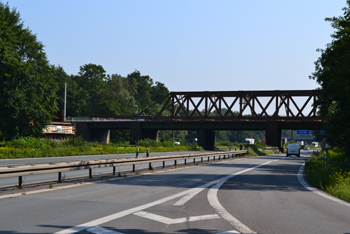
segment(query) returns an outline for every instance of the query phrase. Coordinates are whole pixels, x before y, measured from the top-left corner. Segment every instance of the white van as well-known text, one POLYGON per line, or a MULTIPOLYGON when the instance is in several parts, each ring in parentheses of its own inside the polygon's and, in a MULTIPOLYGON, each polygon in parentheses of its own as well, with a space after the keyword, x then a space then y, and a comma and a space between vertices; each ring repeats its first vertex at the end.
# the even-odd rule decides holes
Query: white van
POLYGON ((300 148, 299 144, 288 144, 287 146, 286 157, 288 157, 290 155, 295 155, 299 157, 300 157, 300 148))

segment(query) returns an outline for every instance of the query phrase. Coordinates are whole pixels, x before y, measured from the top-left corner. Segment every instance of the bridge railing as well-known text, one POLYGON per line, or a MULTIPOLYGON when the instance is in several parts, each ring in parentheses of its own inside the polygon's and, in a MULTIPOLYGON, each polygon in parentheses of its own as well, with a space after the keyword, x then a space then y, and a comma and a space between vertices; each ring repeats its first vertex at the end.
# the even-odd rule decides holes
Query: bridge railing
POLYGON ((23 182, 22 176, 25 176, 54 173, 58 173, 58 182, 61 183, 62 181, 61 173, 68 171, 82 170, 89 169, 89 178, 92 178, 92 169, 95 168, 113 167, 113 175, 117 174, 116 173, 116 166, 127 165, 133 165, 132 169, 135 173, 135 165, 140 164, 158 162, 163 162, 163 169, 165 166, 165 162, 168 161, 174 160, 174 164, 177 165, 177 160, 185 160, 185 164, 187 159, 194 159, 194 164, 196 158, 201 158, 202 163, 204 157, 208 157, 208 162, 211 156, 215 158, 215 156, 223 156, 223 158, 230 157, 234 157, 234 155, 242 155, 248 152, 245 150, 240 150, 236 151, 227 151, 207 152, 191 154, 186 154, 170 155, 130 158, 104 159, 97 160, 75 161, 58 162, 48 163, 5 166, 0 166, 0 178, 17 177, 19 178, 18 182, 18 186, 22 186, 23 182))

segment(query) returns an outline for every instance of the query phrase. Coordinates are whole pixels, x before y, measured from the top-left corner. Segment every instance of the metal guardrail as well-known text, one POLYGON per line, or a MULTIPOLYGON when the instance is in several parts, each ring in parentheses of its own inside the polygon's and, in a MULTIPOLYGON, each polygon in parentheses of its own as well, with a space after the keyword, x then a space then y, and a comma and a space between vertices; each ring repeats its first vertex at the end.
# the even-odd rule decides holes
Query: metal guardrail
POLYGON ((58 183, 62 182, 61 172, 79 170, 89 169, 89 178, 92 178, 92 169, 96 168, 113 167, 113 175, 117 174, 116 173, 116 166, 127 165, 133 165, 132 171, 135 172, 135 164, 139 164, 150 163, 150 167, 152 162, 158 162, 163 161, 163 169, 165 166, 165 161, 169 161, 174 160, 174 165, 177 165, 177 160, 185 160, 185 165, 187 159, 194 159, 194 164, 196 158, 201 158, 202 163, 204 157, 208 157, 209 162, 210 156, 214 156, 214 161, 217 154, 219 157, 223 156, 223 158, 229 157, 230 154, 232 158, 236 155, 242 155, 248 152, 245 150, 239 150, 237 151, 222 151, 206 153, 186 154, 155 156, 137 158, 128 158, 106 159, 94 160, 78 161, 56 162, 51 163, 29 164, 22 165, 4 166, 0 166, 0 178, 17 177, 19 178, 18 182, 18 186, 22 186, 23 183, 22 176, 34 175, 43 174, 54 173, 58 173, 58 183))

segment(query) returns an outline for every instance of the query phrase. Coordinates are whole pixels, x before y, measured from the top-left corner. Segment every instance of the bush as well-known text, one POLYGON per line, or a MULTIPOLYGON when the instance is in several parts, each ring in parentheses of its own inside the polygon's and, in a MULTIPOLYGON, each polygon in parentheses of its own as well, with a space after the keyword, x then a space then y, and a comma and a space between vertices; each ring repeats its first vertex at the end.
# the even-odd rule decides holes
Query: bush
POLYGON ((83 147, 87 145, 88 143, 88 142, 84 140, 81 136, 77 137, 70 137, 66 142, 65 140, 63 144, 68 146, 77 147, 83 147))
POLYGON ((55 142, 51 140, 37 138, 29 136, 30 137, 20 137, 11 141, 7 142, 5 142, 5 145, 12 147, 21 149, 22 148, 28 148, 37 149, 35 148, 50 149, 56 147, 58 144, 55 142))
POLYGON ((327 150, 311 156, 310 160, 306 164, 305 170, 307 178, 311 184, 318 188, 327 192, 339 198, 350 202, 350 161, 348 157, 343 149, 334 149, 332 150, 327 150), (327 155, 327 164, 325 161, 325 155, 327 155))

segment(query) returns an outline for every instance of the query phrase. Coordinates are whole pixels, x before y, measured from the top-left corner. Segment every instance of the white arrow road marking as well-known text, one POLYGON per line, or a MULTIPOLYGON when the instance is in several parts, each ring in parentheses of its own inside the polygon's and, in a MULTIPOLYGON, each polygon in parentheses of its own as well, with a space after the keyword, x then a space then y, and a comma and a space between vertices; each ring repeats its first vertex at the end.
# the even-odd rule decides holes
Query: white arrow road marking
POLYGON ((216 214, 211 215, 193 216, 192 216, 188 218, 187 217, 171 219, 171 218, 166 217, 151 213, 142 211, 140 211, 133 214, 144 218, 145 218, 163 223, 168 225, 173 224, 177 224, 181 223, 198 221, 203 220, 216 219, 221 217, 216 214))
POLYGON ((123 233, 114 231, 104 228, 96 226, 97 227, 93 227, 86 230, 86 231, 96 234, 125 234, 123 233))
MULTIPOLYGON (((229 179, 235 176, 245 172, 256 168, 271 162, 270 160, 269 162, 250 168, 234 174, 232 175, 226 176, 220 179, 202 185, 195 188, 189 189, 184 191, 152 202, 132 208, 119 212, 87 222, 73 227, 56 232, 55 234, 70 234, 85 230, 119 218, 121 218, 139 211, 170 201, 177 198, 185 196, 188 194, 197 192, 199 188, 207 188, 213 185, 229 179)), ((275 162, 279 160, 274 160, 275 162)))

